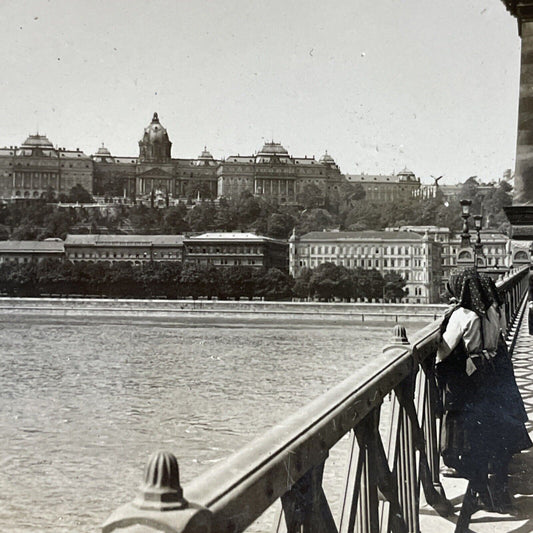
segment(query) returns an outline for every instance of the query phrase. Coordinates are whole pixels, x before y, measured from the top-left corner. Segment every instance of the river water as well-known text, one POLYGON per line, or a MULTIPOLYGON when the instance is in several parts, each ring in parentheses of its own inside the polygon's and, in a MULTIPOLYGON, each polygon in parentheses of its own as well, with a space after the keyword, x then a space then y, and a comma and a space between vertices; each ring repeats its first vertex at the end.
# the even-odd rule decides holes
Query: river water
MULTIPOLYGON (((179 459, 181 478, 184 483, 249 442, 253 438, 361 367, 390 339, 392 325, 324 326, 292 326, 288 323, 260 325, 174 323, 112 320, 61 320, 6 317, 0 327, 0 522, 3 532, 96 533, 115 507, 132 499, 142 478, 143 467, 150 454, 158 448, 174 452, 179 459)), ((422 324, 410 324, 409 331, 416 331, 422 324)))

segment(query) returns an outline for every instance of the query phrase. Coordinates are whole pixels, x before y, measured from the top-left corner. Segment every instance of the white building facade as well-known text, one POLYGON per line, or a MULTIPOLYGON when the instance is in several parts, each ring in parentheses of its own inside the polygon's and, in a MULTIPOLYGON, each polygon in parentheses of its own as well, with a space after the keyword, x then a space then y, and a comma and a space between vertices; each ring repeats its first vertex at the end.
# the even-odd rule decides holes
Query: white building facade
POLYGON ((289 251, 290 273, 295 277, 304 268, 313 269, 323 263, 329 262, 351 269, 360 268, 377 270, 383 275, 389 272, 398 272, 406 282, 405 289, 407 293, 404 301, 408 303, 439 303, 441 284, 441 244, 428 236, 412 232, 365 231, 355 232, 325 232, 312 232, 299 237, 291 236, 289 251))

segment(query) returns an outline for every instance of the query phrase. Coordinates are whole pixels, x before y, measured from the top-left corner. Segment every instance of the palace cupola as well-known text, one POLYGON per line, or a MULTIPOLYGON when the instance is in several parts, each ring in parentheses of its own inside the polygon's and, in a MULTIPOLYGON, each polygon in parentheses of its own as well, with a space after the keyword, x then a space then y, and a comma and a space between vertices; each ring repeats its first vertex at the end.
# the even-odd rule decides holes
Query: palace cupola
POLYGON ((145 128, 143 138, 139 142, 140 160, 144 162, 163 163, 169 162, 171 158, 171 148, 172 144, 169 139, 167 131, 160 123, 157 113, 154 113, 151 123, 145 128))
POLYGON ((413 172, 406 167, 396 175, 398 176, 400 182, 411 181, 417 181, 414 172, 413 172))
POLYGON ((329 154, 328 154, 327 150, 326 150, 324 155, 320 158, 319 162, 322 164, 330 166, 335 166, 336 164, 334 158, 329 154))
POLYGON ((204 149, 196 161, 196 165, 199 166, 212 166, 216 165, 216 162, 212 155, 207 149, 204 145, 204 149))
POLYGON ((260 152, 257 153, 256 158, 256 163, 287 163, 290 159, 288 152, 281 144, 271 141, 264 144, 260 152))

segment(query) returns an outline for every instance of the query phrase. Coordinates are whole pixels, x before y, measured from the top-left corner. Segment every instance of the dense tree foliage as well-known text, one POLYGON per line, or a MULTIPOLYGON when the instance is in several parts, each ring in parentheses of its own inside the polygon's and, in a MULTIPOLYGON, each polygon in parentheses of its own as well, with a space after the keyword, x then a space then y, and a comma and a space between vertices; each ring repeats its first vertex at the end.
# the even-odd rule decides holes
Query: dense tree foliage
MULTIPOLYGON (((367 200, 362 185, 346 182, 326 200, 321 189, 309 184, 302 193, 300 206, 281 206, 272 201, 254 196, 247 190, 234 199, 220 198, 216 203, 205 194, 202 201, 189 205, 182 203, 175 206, 152 207, 141 203, 131 206, 119 204, 101 208, 67 208, 52 204, 45 198, 38 200, 27 200, 0 206, 0 238, 26 240, 54 237, 64 238, 67 233, 111 233, 176 234, 190 232, 221 231, 254 231, 259 234, 282 239, 288 238, 294 227, 299 235, 314 231, 337 229, 345 231, 375 230, 406 225, 432 225, 447 227, 457 233, 461 228, 461 212, 459 200, 446 200, 438 189, 435 198, 414 197, 401 201, 377 204, 367 200)), ((505 182, 495 185, 480 185, 473 176, 465 182, 458 197, 473 200, 471 213, 484 213, 484 226, 505 232, 509 227, 502 207, 511 204, 510 186, 505 182)), ((72 189, 66 199, 70 202, 82 202, 91 198, 89 194, 78 186, 72 189)))
POLYGON ((47 259, 40 262, 16 263, 0 263, 0 293, 15 296, 69 295, 119 297, 126 298, 183 298, 216 297, 220 299, 233 299, 261 297, 267 300, 286 299, 292 297, 292 287, 294 282, 291 276, 275 268, 263 269, 240 266, 217 268, 211 265, 182 264, 178 262, 149 262, 137 267, 129 262, 72 262, 55 259, 47 259))
POLYGON ((403 288, 406 282, 395 271, 382 276, 377 270, 351 269, 329 263, 325 263, 314 269, 304 269, 295 280, 289 275, 275 268, 261 269, 245 266, 233 266, 218 268, 212 265, 182 264, 178 262, 148 262, 136 267, 130 262, 73 262, 55 259, 46 259, 40 262, 16 263, 4 263, 0 265, 0 293, 12 296, 43 296, 47 295, 66 296, 98 296, 128 298, 216 298, 221 299, 262 298, 266 300, 282 300, 294 297, 324 301, 341 300, 347 301, 364 300, 379 300, 398 301, 405 295, 403 288))
POLYGON ((295 279, 293 293, 296 297, 316 299, 323 301, 342 300, 346 301, 359 300, 377 300, 398 301, 406 295, 404 291, 405 281, 397 272, 391 272, 383 275, 375 269, 368 270, 360 268, 352 269, 330 263, 324 263, 313 269, 303 269, 295 279))

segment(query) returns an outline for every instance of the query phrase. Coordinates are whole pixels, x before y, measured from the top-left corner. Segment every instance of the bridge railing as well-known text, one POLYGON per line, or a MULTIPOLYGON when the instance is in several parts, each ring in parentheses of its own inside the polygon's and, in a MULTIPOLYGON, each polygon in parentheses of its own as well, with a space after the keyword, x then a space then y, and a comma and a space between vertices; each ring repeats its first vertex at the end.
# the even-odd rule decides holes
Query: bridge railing
MULTIPOLYGON (((395 338, 372 363, 307 405, 236 453, 199 476, 181 489, 177 460, 171 453, 155 452, 146 466, 144 482, 135 500, 117 509, 103 526, 103 533, 200 532, 238 532, 246 530, 267 509, 280 499, 282 511, 273 526, 275 531, 328 533, 347 532, 376 533, 382 531, 401 533, 419 533, 419 503, 422 489, 426 501, 442 515, 450 514, 452 507, 441 486, 438 428, 438 393, 433 369, 442 318, 415 333, 409 344, 402 326, 395 326, 395 338), (353 436, 347 459, 347 475, 338 482, 345 485, 339 514, 335 519, 323 485, 324 468, 331 448, 346 434, 353 436), (389 395, 392 401, 387 406, 386 420, 381 420, 383 400, 389 395), (388 426, 387 437, 382 436, 383 425, 388 426)), ((516 316, 528 288, 528 267, 511 273, 497 284, 504 298, 509 323, 516 316)))

